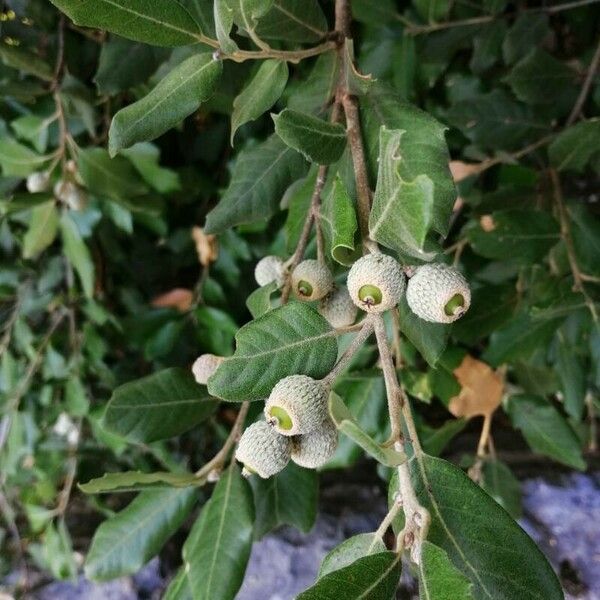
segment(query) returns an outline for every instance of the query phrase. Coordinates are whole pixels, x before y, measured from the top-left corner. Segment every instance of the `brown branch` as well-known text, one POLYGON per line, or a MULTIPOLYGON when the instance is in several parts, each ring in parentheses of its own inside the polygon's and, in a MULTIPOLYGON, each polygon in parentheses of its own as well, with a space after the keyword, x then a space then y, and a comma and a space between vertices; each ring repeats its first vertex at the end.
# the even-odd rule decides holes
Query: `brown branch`
POLYGON ((593 80, 600 63, 600 41, 599 41, 592 59, 585 79, 577 99, 569 116, 566 122, 566 126, 573 124, 579 115, 584 105, 590 91, 593 80))

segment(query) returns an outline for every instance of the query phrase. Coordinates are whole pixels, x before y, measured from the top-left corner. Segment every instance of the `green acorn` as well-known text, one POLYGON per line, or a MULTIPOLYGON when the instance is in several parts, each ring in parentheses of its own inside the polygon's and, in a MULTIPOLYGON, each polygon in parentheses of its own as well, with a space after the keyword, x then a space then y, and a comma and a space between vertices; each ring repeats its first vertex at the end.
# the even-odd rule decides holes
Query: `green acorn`
POLYGON ((292 438, 292 453, 291 457, 294 462, 302 467, 315 469, 323 466, 334 454, 338 443, 338 434, 335 425, 328 416, 323 422, 319 428, 307 434, 296 436, 292 438))
POLYGON ((320 301, 318 312, 327 319, 328 322, 335 328, 339 328, 346 327, 353 324, 356 318, 357 312, 357 308, 353 302, 345 286, 341 286, 333 291, 320 301))
POLYGON ((406 296, 408 304, 412 311, 422 319, 430 322, 449 323, 456 321, 467 311, 470 305, 471 295, 468 283, 460 272, 454 268, 444 264, 427 264, 417 268, 416 273, 409 279, 406 296))
POLYGON ((256 473, 262 478, 266 479, 279 472, 288 464, 291 456, 292 443, 290 438, 280 435, 264 421, 259 421, 249 426, 244 432, 238 444, 235 456, 244 466, 242 473, 246 476, 256 473))
POLYGON ((291 436, 308 433, 318 428, 328 414, 328 408, 327 403, 329 391, 328 387, 321 382, 304 375, 293 375, 284 378, 276 384, 267 400, 264 411, 267 421, 279 433, 285 436, 291 436))
POLYGON ((223 357, 212 354, 203 354, 196 359, 192 366, 192 371, 195 378, 196 382, 202 385, 206 385, 208 381, 209 377, 211 377, 225 358, 223 357))
POLYGON ((393 257, 380 253, 374 253, 364 256, 356 261, 350 270, 347 281, 348 290, 353 303, 363 310, 370 313, 381 313, 397 305, 401 298, 405 285, 404 275, 401 266, 393 257))
POLYGON ((46 191, 50 185, 50 173, 43 171, 45 172, 36 172, 32 173, 27 177, 26 182, 26 186, 27 190, 31 193, 37 193, 46 191))
POLYGON ((292 274, 292 287, 296 296, 301 300, 306 301, 310 301, 319 300, 326 296, 333 288, 333 277, 327 266, 313 259, 309 259, 303 261, 297 265, 292 274))
POLYGON ((255 279, 259 286, 263 287, 274 281, 277 283, 278 287, 282 286, 284 282, 284 271, 283 260, 277 256, 269 255, 261 259, 256 265, 254 273, 255 279))

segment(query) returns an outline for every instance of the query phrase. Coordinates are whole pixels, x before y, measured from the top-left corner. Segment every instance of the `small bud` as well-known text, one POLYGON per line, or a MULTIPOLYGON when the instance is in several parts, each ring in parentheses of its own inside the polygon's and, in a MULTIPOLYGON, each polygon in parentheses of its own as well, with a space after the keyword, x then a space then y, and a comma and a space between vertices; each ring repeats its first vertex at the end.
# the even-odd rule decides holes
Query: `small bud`
POLYGON ((388 310, 398 304, 404 291, 405 281, 401 266, 393 257, 380 253, 374 253, 364 256, 356 261, 349 272, 347 284, 350 295, 355 305, 367 312, 374 313, 380 313, 388 310))
POLYGON ((292 287, 296 296, 301 300, 306 301, 310 301, 319 300, 326 296, 333 288, 333 277, 327 266, 313 259, 309 259, 303 261, 297 265, 292 274, 292 287))
POLYGON ((328 415, 327 401, 329 391, 328 387, 321 382, 304 375, 293 375, 280 380, 274 387, 266 403, 264 411, 267 421, 279 433, 285 436, 291 436, 308 433, 318 428, 328 415))
POLYGON ((192 366, 192 371, 195 378, 196 382, 202 385, 206 385, 209 379, 214 373, 225 358, 223 357, 212 354, 203 354, 196 359, 192 366))
POLYGON ((43 192, 49 189, 50 185, 50 174, 47 172, 34 172, 29 175, 26 180, 26 186, 27 190, 31 193, 38 193, 43 192))
POLYGON ((284 280, 284 271, 282 259, 276 256, 266 256, 257 263, 254 274, 256 282, 262 287, 274 281, 277 283, 278 287, 282 287, 284 280))
POLYGON ((325 317, 332 327, 339 328, 350 326, 354 323, 357 313, 357 308, 350 297, 346 287, 341 286, 322 299, 319 305, 318 312, 325 317))
POLYGON ((430 322, 451 323, 459 318, 469 309, 471 298, 469 286, 462 274, 454 268, 443 264, 428 264, 419 267, 409 282, 407 288, 407 302, 412 311, 422 319, 430 322))
POLYGON ((291 455, 291 439, 280 435, 264 421, 258 421, 247 428, 240 439, 236 452, 236 459, 244 465, 242 474, 247 477, 255 473, 265 479, 281 471, 289 462, 291 455))
POLYGON ((292 456, 292 460, 297 464, 302 467, 315 469, 323 466, 334 454, 338 443, 338 435, 336 427, 328 416, 320 427, 309 433, 293 437, 292 456))

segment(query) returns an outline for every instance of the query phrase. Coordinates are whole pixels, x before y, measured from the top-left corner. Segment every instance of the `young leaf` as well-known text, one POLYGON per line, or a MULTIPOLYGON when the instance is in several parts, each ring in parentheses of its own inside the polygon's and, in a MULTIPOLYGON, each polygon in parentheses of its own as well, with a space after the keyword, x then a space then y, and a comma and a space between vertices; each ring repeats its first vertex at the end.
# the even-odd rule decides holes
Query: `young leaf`
POLYGON ((328 122, 313 116, 290 109, 286 109, 277 115, 272 115, 275 126, 275 131, 286 144, 304 155, 307 160, 320 164, 329 164, 335 162, 341 157, 346 145, 346 132, 341 125, 328 122))
POLYGON ((290 184, 301 177, 306 171, 306 164, 301 155, 285 145, 277 136, 273 135, 263 142, 241 152, 237 158, 229 185, 218 204, 207 216, 205 233, 220 233, 235 225, 257 221, 263 221, 276 212, 283 194, 290 184))
POLYGON ((357 424, 352 415, 340 397, 336 393, 332 392, 329 399, 329 412, 332 419, 339 431, 343 433, 351 439, 370 455, 383 465, 393 467, 400 465, 407 460, 406 455, 391 448, 386 447, 378 443, 374 440, 357 424))
POLYGON ((28 259, 35 258, 54 241, 58 229, 59 219, 55 201, 52 200, 34 207, 31 212, 31 217, 28 229, 23 238, 23 258, 28 259))
POLYGON ((401 163, 404 159, 402 140, 405 130, 390 130, 382 126, 380 132, 380 150, 378 179, 369 220, 369 229, 371 238, 387 247, 402 253, 424 260, 432 257, 422 249, 432 221, 434 208, 434 185, 427 175, 419 175, 412 181, 405 181, 400 174, 401 163))
POLYGON ((291 374, 304 374, 318 379, 325 376, 334 365, 337 357, 336 333, 324 318, 311 307, 303 303, 293 302, 271 311, 241 328, 236 335, 236 349, 234 355, 223 362, 208 382, 208 388, 211 394, 228 401, 260 400, 266 398, 279 380, 291 374))
POLYGON ((581 445, 576 435, 567 422, 548 400, 535 396, 521 394, 511 396, 507 405, 507 410, 515 427, 520 429, 531 448, 535 451, 552 458, 575 469, 584 470, 586 466, 581 454, 581 445))
POLYGON ((140 491, 148 489, 170 489, 174 487, 188 487, 193 485, 199 481, 190 473, 176 473, 166 472, 144 473, 137 471, 126 471, 128 472, 108 473, 104 474, 102 477, 93 479, 84 484, 79 484, 78 488, 87 494, 116 493, 136 491, 140 491))
POLYGON ((420 597, 429 600, 473 600, 474 597, 471 592, 472 585, 466 577, 453 565, 445 551, 426 540, 423 544, 421 560, 419 567, 419 591, 420 597))
POLYGON ((85 575, 90 579, 98 581, 108 580, 124 575, 134 574, 151 558, 156 555, 167 540, 180 526, 190 511, 197 498, 196 489, 167 489, 169 490, 146 491, 140 494, 124 509, 113 517, 102 523, 95 533, 85 563, 85 575))
POLYGON ((115 389, 106 409, 103 425, 108 430, 131 440, 146 443, 169 438, 181 434, 211 416, 218 402, 208 394, 206 388, 196 383, 190 371, 178 368, 170 368, 122 385, 115 389))
POLYGON ((85 295, 89 298, 93 297, 95 276, 95 267, 90 252, 83 240, 77 225, 73 220, 69 214, 65 212, 62 216, 60 222, 60 228, 64 252, 67 258, 78 274, 85 295))
POLYGON ((191 530, 183 548, 183 556, 185 567, 194 598, 228 600, 233 600, 243 580, 244 575, 252 544, 254 513, 251 490, 247 481, 243 478, 237 465, 232 464, 222 475, 214 490, 210 500, 206 504, 191 530))
MULTIPOLYGON (((523 597, 523 590, 527 590, 529 596, 546 600, 563 600, 563 594, 560 584, 550 564, 535 544, 509 515, 459 468, 441 459, 425 455, 421 455, 411 462, 411 470, 416 493, 421 503, 429 510, 432 520, 427 540, 445 550, 455 567, 473 583, 472 593, 475 598, 486 598, 492 600, 512 600, 523 597)), ((397 476, 391 482, 391 498, 397 489, 397 476)))
POLYGON ((445 128, 430 115, 411 105, 404 103, 395 95, 379 84, 374 83, 370 92, 364 99, 361 114, 364 120, 365 145, 371 172, 374 180, 378 166, 380 131, 382 125, 391 130, 404 130, 401 147, 402 159, 397 172, 403 181, 412 182, 420 175, 427 176, 433 184, 433 211, 431 222, 434 229, 444 235, 447 231, 450 216, 456 197, 454 183, 448 166, 449 157, 444 135, 445 128))
POLYGON ((263 61, 256 73, 236 98, 233 103, 233 112, 231 118, 231 133, 230 142, 233 146, 234 137, 238 128, 247 122, 255 120, 275 104, 281 95, 286 85, 288 78, 288 71, 287 62, 272 59, 263 61))
POLYGON ((357 230, 357 220, 354 205, 340 177, 336 176, 331 187, 330 193, 323 200, 319 216, 322 225, 326 245, 330 250, 332 258, 342 265, 350 266, 357 257, 357 253, 355 248, 354 237, 357 230))
POLYGON ((256 522, 254 528, 254 539, 259 539, 272 530, 284 524, 293 526, 305 533, 311 529, 315 521, 317 513, 318 491, 318 479, 316 471, 302 468, 290 463, 285 469, 276 475, 267 479, 252 477, 250 481, 253 489, 256 515, 256 522))
POLYGON ((185 60, 176 67, 144 98, 122 109, 114 116, 109 133, 109 152, 112 157, 121 149, 126 148, 137 142, 152 140, 174 126, 197 109, 201 103, 211 97, 221 76, 222 62, 214 59, 210 53, 196 54, 185 60))
POLYGON ((550 160, 553 166, 558 170, 572 170, 578 172, 582 172, 592 159, 600 154, 600 117, 575 124, 565 129, 553 140, 548 149, 550 160))
POLYGON ((319 570, 318 578, 322 578, 330 573, 346 567, 350 565, 355 561, 363 557, 387 551, 386 546, 382 539, 374 533, 362 533, 354 536, 346 540, 332 550, 324 557, 319 570))
POLYGON ((394 596, 399 582, 401 566, 401 553, 381 552, 368 556, 362 557, 343 568, 332 572, 319 579, 312 587, 297 596, 297 600, 322 600, 332 598, 342 598, 346 600, 389 600, 394 596))
POLYGON ((79 0, 52 0, 52 3, 65 13, 76 25, 107 30, 133 40, 159 46, 178 46, 196 43, 201 40, 202 34, 198 25, 187 11, 177 2, 170 0, 153 0, 149 2, 142 0, 95 0, 91 2, 79 0))

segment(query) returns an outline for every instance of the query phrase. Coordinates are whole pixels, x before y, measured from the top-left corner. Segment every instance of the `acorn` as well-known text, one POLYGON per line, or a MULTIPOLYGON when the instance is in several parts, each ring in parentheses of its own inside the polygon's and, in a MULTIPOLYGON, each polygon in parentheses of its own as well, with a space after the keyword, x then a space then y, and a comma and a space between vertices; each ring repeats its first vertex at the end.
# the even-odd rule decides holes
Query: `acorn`
POLYGON ((350 270, 347 281, 348 290, 353 303, 363 310, 370 313, 381 313, 397 305, 404 291, 405 283, 404 275, 401 266, 393 257, 380 253, 373 253, 362 257, 356 261, 350 270))
POLYGON ((79 188, 76 184, 71 181, 59 179, 54 187, 54 196, 59 200, 66 204, 71 210, 83 210, 87 203, 87 196, 84 191, 79 188))
POLYGON ((337 328, 347 327, 353 324, 356 318, 357 312, 357 308, 349 295, 348 290, 345 286, 341 286, 330 293, 321 300, 318 308, 318 312, 325 317, 332 327, 337 328))
POLYGON ((254 273, 255 279, 259 286, 261 287, 265 286, 274 281, 276 282, 278 287, 282 286, 284 282, 284 271, 283 260, 277 256, 269 255, 261 259, 256 265, 254 273))
POLYGON ((192 366, 192 372, 197 383, 202 385, 206 385, 209 379, 214 373, 225 358, 223 357, 212 354, 203 354, 196 359, 192 366))
POLYGON ((430 322, 445 323, 451 323, 460 318, 469 309, 471 298, 471 293, 467 282, 461 273, 453 267, 440 263, 438 264, 428 264, 418 267, 415 273, 409 280, 406 294, 408 305, 413 312, 422 319, 430 322))
POLYGON ((258 421, 249 426, 244 432, 239 441, 235 456, 244 466, 242 473, 245 477, 256 473, 262 478, 268 478, 284 469, 291 457, 292 442, 290 438, 280 435, 264 421, 258 421))
POLYGON ((306 301, 310 301, 319 300, 326 296, 333 288, 333 277, 327 266, 313 259, 308 259, 299 263, 292 273, 292 287, 296 296, 301 300, 306 301))
POLYGON ((32 173, 27 177, 26 182, 26 186, 27 190, 31 193, 38 193, 43 192, 49 189, 50 185, 50 173, 43 171, 42 173, 41 171, 32 173))
POLYGON ((323 383, 305 375, 292 375, 280 380, 275 386, 266 402, 264 412, 268 423, 279 433, 285 436, 291 436, 308 433, 318 428, 328 415, 328 402, 329 388, 323 383))
POLYGON ((309 433, 292 437, 292 452, 291 457, 294 462, 300 466, 307 468, 315 469, 323 466, 334 455, 338 442, 338 434, 335 425, 328 416, 323 422, 320 427, 309 433))

